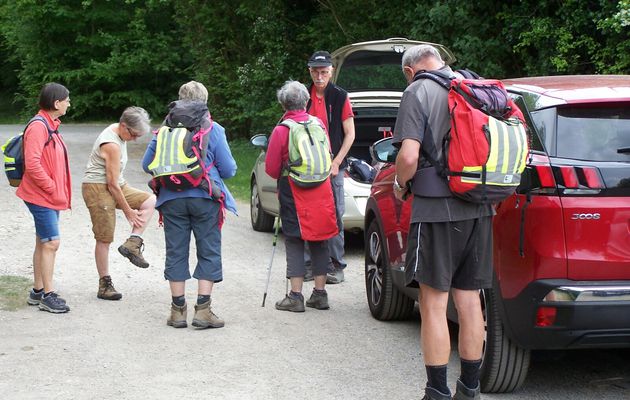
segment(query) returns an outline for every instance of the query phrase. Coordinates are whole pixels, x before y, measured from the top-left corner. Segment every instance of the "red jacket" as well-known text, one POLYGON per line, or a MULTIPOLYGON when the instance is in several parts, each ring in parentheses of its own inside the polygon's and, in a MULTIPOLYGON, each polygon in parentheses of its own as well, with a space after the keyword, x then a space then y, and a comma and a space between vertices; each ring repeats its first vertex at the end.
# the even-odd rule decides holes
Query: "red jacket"
MULTIPOLYGON (((71 208, 71 178, 67 150, 62 138, 59 134, 52 134, 52 141, 46 144, 49 136, 46 126, 40 121, 34 121, 27 129, 24 134, 24 149, 25 169, 23 177, 16 193, 19 198, 30 203, 56 210, 64 210, 71 208)), ((61 123, 58 119, 52 120, 47 112, 40 110, 38 114, 45 118, 50 128, 55 131, 61 123)))

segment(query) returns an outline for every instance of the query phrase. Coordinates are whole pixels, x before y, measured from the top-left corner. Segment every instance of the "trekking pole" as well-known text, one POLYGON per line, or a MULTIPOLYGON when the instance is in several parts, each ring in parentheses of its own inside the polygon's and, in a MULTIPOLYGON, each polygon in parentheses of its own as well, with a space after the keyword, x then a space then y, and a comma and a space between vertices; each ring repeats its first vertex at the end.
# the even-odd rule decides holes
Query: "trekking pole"
POLYGON ((275 221, 274 222, 275 226, 275 230, 274 234, 271 257, 268 269, 267 278, 264 294, 263 296, 262 307, 264 307, 270 281, 271 271, 274 256, 275 252, 278 235, 279 231, 280 219, 279 217, 275 217, 275 221))

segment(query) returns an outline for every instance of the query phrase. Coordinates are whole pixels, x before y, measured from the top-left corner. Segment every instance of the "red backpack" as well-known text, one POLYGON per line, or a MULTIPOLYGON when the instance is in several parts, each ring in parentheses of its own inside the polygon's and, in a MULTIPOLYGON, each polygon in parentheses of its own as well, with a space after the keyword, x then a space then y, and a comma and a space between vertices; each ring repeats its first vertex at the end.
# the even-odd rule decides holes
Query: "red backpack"
MULTIPOLYGON (((442 143, 443 159, 437 161, 437 156, 423 151, 423 155, 434 167, 439 176, 447 179, 450 192, 455 196, 474 203, 496 203, 510 196, 520 183, 521 175, 525 168, 528 151, 528 144, 523 115, 507 93, 501 81, 490 79, 481 79, 467 71, 457 71, 466 77, 463 79, 433 71, 416 74, 414 80, 431 79, 448 91, 448 107, 452 124, 442 143)), ((415 186, 422 183, 414 182, 415 186)))

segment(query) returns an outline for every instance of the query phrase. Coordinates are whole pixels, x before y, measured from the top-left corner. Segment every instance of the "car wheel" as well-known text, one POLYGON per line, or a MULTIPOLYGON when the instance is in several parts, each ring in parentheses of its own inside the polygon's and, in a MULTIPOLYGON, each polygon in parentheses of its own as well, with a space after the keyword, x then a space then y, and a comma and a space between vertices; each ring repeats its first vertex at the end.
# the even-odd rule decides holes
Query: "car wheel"
POLYGON ((366 233, 365 254, 365 277, 367 298, 370 310, 373 317, 379 320, 392 320, 408 318, 412 314, 414 307, 414 301, 406 296, 394 285, 383 238, 376 220, 373 220, 370 224, 366 233))
POLYGON ((265 212, 262 208, 260 202, 257 185, 255 178, 254 178, 251 185, 250 208, 250 214, 252 227, 255 231, 264 232, 271 232, 273 229, 274 221, 274 217, 265 212))
POLYGON ((530 351, 519 347, 508 338, 505 332, 498 308, 498 302, 497 295, 493 289, 484 289, 482 293, 482 303, 486 325, 486 341, 480 374, 481 386, 481 391, 488 393, 501 393, 512 392, 521 386, 525 380, 530 362, 530 351))

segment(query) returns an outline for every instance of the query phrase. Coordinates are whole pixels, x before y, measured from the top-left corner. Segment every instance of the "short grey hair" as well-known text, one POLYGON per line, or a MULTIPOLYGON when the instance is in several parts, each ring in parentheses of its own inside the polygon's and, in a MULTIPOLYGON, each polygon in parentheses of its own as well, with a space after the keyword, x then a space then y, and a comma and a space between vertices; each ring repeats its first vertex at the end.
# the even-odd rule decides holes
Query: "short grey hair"
POLYGON ((179 100, 200 101, 207 104, 208 98, 208 92, 205 86, 198 82, 194 81, 190 81, 182 85, 179 90, 179 100))
POLYGON ((297 81, 288 80, 277 92, 277 99, 285 111, 301 110, 306 108, 306 105, 310 97, 310 95, 305 85, 297 81))
POLYGON ((132 106, 125 109, 122 114, 120 118, 119 122, 124 123, 128 127, 139 135, 143 135, 151 131, 149 115, 146 110, 140 107, 132 106))
POLYGON ((436 59, 440 63, 445 64, 438 50, 434 47, 430 45, 422 44, 424 45, 418 45, 411 47, 404 52, 402 59, 402 67, 411 67, 415 65, 424 59, 428 58, 432 58, 436 59))

